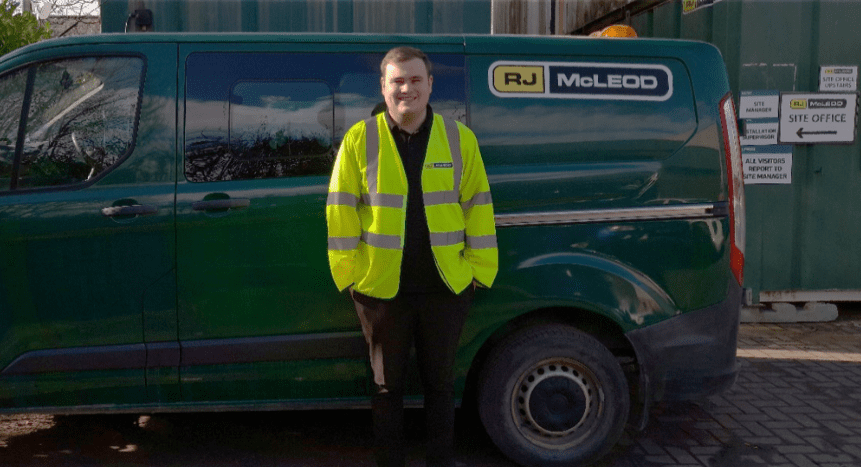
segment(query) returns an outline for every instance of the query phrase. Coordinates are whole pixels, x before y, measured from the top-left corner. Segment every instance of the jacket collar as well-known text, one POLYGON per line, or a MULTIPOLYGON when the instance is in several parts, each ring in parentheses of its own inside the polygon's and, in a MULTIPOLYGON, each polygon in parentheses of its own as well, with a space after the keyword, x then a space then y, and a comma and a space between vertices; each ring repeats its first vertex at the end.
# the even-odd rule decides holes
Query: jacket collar
MULTIPOLYGON (((432 109, 429 104, 427 107, 426 117, 422 125, 418 128, 414 134, 418 134, 424 132, 429 132, 433 122, 434 118, 432 109)), ((396 130, 400 132, 406 133, 408 132, 403 131, 391 117, 387 110, 385 112, 385 118, 390 131, 394 134, 396 130)))

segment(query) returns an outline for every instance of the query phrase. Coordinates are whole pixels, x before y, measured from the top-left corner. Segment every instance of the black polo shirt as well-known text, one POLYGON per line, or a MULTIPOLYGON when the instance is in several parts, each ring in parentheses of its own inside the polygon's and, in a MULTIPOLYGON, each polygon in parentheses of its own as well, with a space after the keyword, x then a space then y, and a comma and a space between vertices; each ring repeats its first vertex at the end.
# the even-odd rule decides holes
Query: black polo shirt
POLYGON ((449 291, 438 271, 430 244, 430 235, 425 214, 421 181, 422 171, 433 121, 432 109, 428 106, 426 119, 414 134, 401 130, 386 111, 386 120, 393 136, 406 174, 408 186, 405 240, 401 268, 399 293, 433 293, 449 291))

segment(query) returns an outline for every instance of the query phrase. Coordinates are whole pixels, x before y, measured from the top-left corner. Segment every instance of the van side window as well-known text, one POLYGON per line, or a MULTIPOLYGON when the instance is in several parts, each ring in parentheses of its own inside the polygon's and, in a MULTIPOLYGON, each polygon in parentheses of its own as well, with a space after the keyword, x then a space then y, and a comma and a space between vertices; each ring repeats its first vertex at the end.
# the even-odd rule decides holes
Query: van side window
POLYGON ((17 188, 35 188, 74 184, 97 177, 115 164, 129 152, 132 146, 142 76, 143 62, 140 58, 122 57, 97 57, 72 59, 38 64, 31 70, 34 74, 22 154, 21 153, 17 188))
POLYGON ((0 106, 3 110, 0 114, 0 191, 10 190, 15 149, 19 129, 21 110, 25 92, 27 76, 26 70, 20 70, 0 78, 0 106))
MULTIPOLYGON (((185 153, 184 168, 186 179, 192 182, 204 182, 308 176, 329 176, 339 144, 344 134, 353 124, 372 115, 372 111, 384 101, 380 93, 379 66, 383 54, 299 53, 221 53, 198 52, 190 54, 186 60, 185 133, 185 153)), ((438 114, 466 121, 464 60, 462 55, 432 55, 435 85, 430 104, 438 114)))
POLYGON ((303 81, 240 81, 231 88, 228 105, 228 143, 226 147, 216 147, 215 151, 196 151, 188 154, 187 177, 194 181, 258 179, 323 174, 332 171, 333 92, 325 82, 303 81))

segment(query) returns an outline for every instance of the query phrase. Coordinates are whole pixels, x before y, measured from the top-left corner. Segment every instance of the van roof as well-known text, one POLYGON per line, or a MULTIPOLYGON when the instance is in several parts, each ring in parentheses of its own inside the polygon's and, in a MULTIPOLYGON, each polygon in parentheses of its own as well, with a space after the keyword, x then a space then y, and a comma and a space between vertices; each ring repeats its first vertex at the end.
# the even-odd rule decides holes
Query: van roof
POLYGON ((554 54, 607 54, 613 56, 671 56, 685 55, 692 48, 701 52, 705 49, 716 49, 708 43, 674 39, 628 38, 591 38, 584 36, 483 35, 377 34, 353 33, 262 33, 255 32, 235 33, 111 33, 88 35, 46 40, 20 48, 0 58, 0 64, 27 53, 63 46, 82 46, 104 44, 157 43, 203 43, 207 42, 236 43, 320 43, 409 44, 446 45, 463 44, 466 49, 474 52, 498 50, 511 51, 511 46, 517 44, 516 55, 533 53, 554 54), (576 51, 570 47, 577 43, 576 51))

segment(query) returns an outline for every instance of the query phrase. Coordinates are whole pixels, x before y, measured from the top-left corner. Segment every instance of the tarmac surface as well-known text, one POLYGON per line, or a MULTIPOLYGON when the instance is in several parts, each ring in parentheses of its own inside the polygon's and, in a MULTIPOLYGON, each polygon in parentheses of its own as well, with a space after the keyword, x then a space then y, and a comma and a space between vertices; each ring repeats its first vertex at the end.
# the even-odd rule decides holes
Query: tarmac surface
MULTIPOLYGON (((646 431, 626 434, 610 454, 596 465, 603 467, 709 466, 714 467, 780 466, 861 467, 861 309, 843 311, 837 321, 825 323, 779 324, 741 324, 738 354, 743 367, 736 385, 727 393, 696 403, 661 404, 654 407, 646 431)), ((181 414, 142 416, 99 416, 55 417, 44 415, 0 415, 0 465, 99 466, 103 465, 202 466, 372 466, 370 450, 370 419, 368 411, 312 411, 226 414, 181 414)), ((458 422, 459 465, 482 467, 514 467, 474 425, 458 422)), ((421 410, 408 410, 407 421, 411 466, 423 466, 421 410)))

